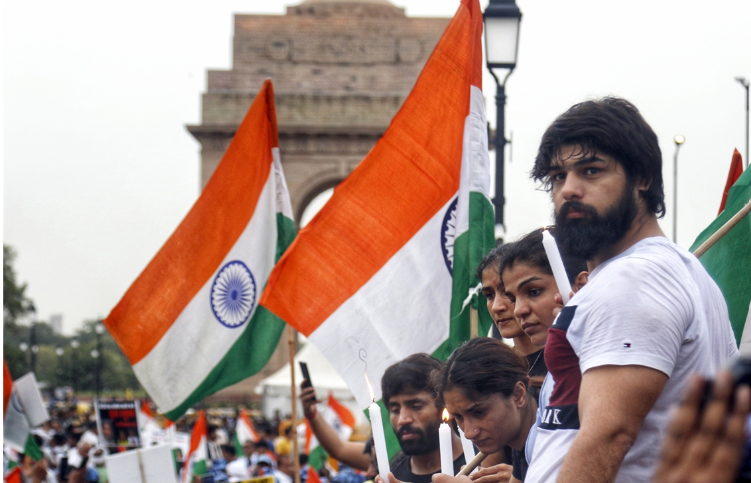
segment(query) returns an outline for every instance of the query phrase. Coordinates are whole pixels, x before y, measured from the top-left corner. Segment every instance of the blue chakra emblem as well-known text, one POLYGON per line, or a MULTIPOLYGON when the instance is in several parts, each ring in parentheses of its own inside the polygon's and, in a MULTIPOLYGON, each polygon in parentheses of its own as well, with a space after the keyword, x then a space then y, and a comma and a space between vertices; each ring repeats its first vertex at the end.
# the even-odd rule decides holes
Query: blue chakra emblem
POLYGON ((227 263, 219 271, 214 280, 210 293, 212 311, 219 322, 229 328, 235 328, 243 325, 248 319, 256 303, 256 285, 252 274, 246 265, 238 259, 227 263))
POLYGON ((444 261, 450 274, 453 275, 454 249, 454 242, 456 234, 457 214, 457 208, 458 196, 448 207, 444 216, 441 228, 441 245, 444 261))

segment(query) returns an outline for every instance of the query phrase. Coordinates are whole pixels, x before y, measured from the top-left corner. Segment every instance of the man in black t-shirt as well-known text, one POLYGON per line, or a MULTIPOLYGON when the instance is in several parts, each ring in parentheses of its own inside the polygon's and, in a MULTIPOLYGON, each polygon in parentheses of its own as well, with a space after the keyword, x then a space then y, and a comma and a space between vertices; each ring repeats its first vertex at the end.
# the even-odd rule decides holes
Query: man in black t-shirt
MULTIPOLYGON (((412 355, 388 368, 382 379, 382 391, 383 401, 389 412, 391 422, 404 454, 401 458, 397 457, 392 461, 391 468, 394 477, 400 481, 414 483, 430 483, 432 475, 441 471, 438 429, 441 422, 442 403, 436 398, 436 393, 430 382, 432 371, 443 371, 444 363, 430 355, 421 353, 412 355)), ((465 462, 460 437, 452 432, 454 474, 458 473, 465 462)), ((378 476, 376 483, 382 482, 378 476)))

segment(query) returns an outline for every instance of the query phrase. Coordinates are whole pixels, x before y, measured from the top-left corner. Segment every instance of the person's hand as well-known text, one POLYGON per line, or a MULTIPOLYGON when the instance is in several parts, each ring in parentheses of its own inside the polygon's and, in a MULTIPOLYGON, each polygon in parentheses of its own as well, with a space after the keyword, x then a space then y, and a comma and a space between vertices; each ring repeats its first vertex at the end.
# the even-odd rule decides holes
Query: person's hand
POLYGON ((751 392, 748 386, 741 386, 732 394, 732 377, 728 371, 723 370, 718 375, 714 384, 711 398, 702 412, 700 407, 704 390, 704 380, 698 376, 692 377, 682 402, 672 413, 668 426, 659 463, 653 479, 653 483, 689 483, 698 482, 729 483, 735 480, 745 440, 745 427, 751 404, 751 392), (730 412, 728 406, 731 396, 735 399, 734 409, 730 412))
POLYGON ((432 483, 471 483, 472 480, 467 476, 459 476, 457 477, 453 476, 445 475, 441 473, 437 473, 432 476, 432 483))
MULTIPOLYGON (((389 480, 389 483, 402 483, 400 480, 396 479, 393 473, 389 472, 388 476, 389 480)), ((375 476, 374 483, 384 483, 379 473, 376 477, 375 476)))
POLYGON ((317 411, 316 404, 322 402, 319 400, 317 400, 315 390, 313 387, 309 387, 305 388, 301 388, 300 399, 303 406, 303 410, 304 414, 307 419, 313 419, 317 415, 317 411))
POLYGON ((479 471, 470 474, 469 477, 474 483, 506 483, 511 480, 513 466, 506 464, 501 464, 493 466, 480 468, 479 471))
POLYGON ((85 483, 86 467, 71 470, 68 476, 68 483, 85 483))

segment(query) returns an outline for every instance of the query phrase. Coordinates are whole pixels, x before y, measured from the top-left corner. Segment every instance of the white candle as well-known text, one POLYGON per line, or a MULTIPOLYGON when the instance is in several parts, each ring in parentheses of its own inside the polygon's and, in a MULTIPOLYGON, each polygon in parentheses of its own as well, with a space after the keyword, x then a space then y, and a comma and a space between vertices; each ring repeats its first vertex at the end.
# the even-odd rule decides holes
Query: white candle
POLYGON ((389 461, 382 416, 380 407, 375 401, 374 393, 366 374, 366 381, 373 403, 368 407, 371 424, 372 433, 378 466, 379 474, 385 483, 389 483, 388 475, 390 471, 389 461))
MULTIPOLYGON (((474 448, 473 444, 466 438, 464 433, 459 426, 458 429, 465 458, 467 464, 474 459, 475 455, 474 448)), ((478 470, 476 468, 473 472, 478 470)))
POLYGON ((454 476, 453 465, 453 451, 451 433, 451 427, 447 424, 448 418, 448 412, 444 407, 443 416, 443 422, 439 428, 440 457, 441 463, 441 473, 447 475, 454 476))
POLYGON ((562 259, 555 240, 552 236, 549 231, 544 229, 542 234, 543 238, 542 242, 552 270, 558 289, 563 301, 564 305, 570 300, 571 286, 568 279, 562 259))

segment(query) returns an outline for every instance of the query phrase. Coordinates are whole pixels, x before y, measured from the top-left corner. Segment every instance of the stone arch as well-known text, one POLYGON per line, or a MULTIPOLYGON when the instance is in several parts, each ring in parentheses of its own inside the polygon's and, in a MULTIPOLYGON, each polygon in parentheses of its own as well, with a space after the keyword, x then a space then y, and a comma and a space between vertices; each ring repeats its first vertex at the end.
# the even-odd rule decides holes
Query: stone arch
POLYGON ((317 180, 312 180, 311 188, 308 189, 302 196, 295 215, 295 221, 298 228, 302 219, 303 214, 311 202, 319 195, 329 189, 335 187, 345 179, 340 174, 336 174, 328 174, 317 180))

